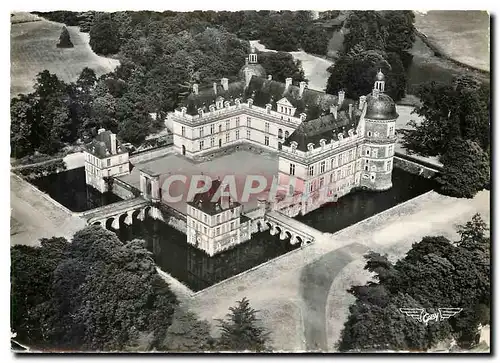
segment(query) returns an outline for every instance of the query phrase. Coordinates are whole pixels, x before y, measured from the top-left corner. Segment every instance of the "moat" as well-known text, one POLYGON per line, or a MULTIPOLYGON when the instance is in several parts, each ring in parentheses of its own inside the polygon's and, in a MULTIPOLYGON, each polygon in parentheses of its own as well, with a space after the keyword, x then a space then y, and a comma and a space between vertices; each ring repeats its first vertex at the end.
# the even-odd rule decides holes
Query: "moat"
MULTIPOLYGON (((198 291, 300 247, 298 245, 292 246, 289 240, 280 240, 278 235, 273 236, 267 231, 255 233, 250 241, 210 258, 203 252, 187 244, 185 234, 162 222, 154 220, 149 217, 144 221, 135 220, 131 226, 121 223, 117 236, 123 241, 137 238, 144 239, 156 262, 161 269, 170 274, 194 291, 198 291)), ((333 233, 435 188, 435 182, 399 169, 395 168, 392 175, 393 187, 389 190, 382 192, 359 191, 342 197, 338 202, 330 204, 297 219, 321 231, 333 233)), ((82 211, 122 200, 111 193, 101 194, 85 185, 85 171, 81 168, 41 178, 33 183, 53 198, 73 211, 82 211)))

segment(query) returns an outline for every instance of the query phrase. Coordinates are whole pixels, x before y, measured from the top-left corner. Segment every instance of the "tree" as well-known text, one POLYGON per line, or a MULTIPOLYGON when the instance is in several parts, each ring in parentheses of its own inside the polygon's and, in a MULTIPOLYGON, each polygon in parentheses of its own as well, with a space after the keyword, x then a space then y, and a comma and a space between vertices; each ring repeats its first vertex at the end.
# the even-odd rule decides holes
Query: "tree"
POLYGON ((200 352, 209 350, 212 347, 213 339, 210 334, 210 326, 208 322, 199 320, 196 314, 181 308, 177 308, 173 316, 172 323, 168 329, 162 346, 159 349, 176 352, 200 352))
POLYGON ((302 47, 304 51, 310 53, 320 55, 327 55, 328 45, 330 37, 326 29, 321 26, 308 26, 305 30, 300 41, 302 47))
POLYGON ((274 81, 285 82, 286 78, 292 78, 295 82, 305 81, 304 72, 302 68, 300 60, 294 60, 293 56, 286 52, 264 52, 259 54, 259 62, 270 76, 271 74, 274 81))
POLYGON ((52 245, 43 244, 39 251, 56 257, 40 259, 41 263, 46 264, 51 261, 49 268, 40 270, 36 264, 19 265, 15 271, 22 279, 18 278, 14 287, 17 301, 30 301, 32 295, 40 297, 32 303, 35 309, 14 310, 14 321, 21 321, 32 316, 34 327, 30 329, 39 333, 30 341, 36 346, 42 349, 89 350, 107 351, 124 349, 136 345, 144 337, 151 337, 147 345, 152 349, 157 349, 163 340, 178 302, 168 286, 158 274, 150 253, 145 249, 143 241, 135 240, 125 243, 120 242, 115 234, 96 226, 83 228, 75 234, 71 244, 64 244, 63 253, 54 254, 52 245), (36 280, 38 282, 42 273, 41 287, 34 286, 26 277, 37 275, 36 280))
POLYGON ((70 35, 66 27, 64 26, 62 29, 61 34, 59 38, 59 42, 57 45, 58 48, 70 48, 74 47, 73 43, 71 41, 70 35))
POLYGON ((95 53, 104 55, 115 54, 119 51, 121 43, 120 41, 119 26, 113 19, 112 14, 106 13, 101 13, 96 15, 90 28, 90 46, 95 53))
POLYGON ((488 155, 482 150, 478 144, 470 140, 465 140, 458 138, 453 140, 449 143, 447 152, 442 156, 443 170, 441 174, 437 179, 440 184, 440 191, 444 194, 456 197, 472 198, 479 191, 489 185, 490 181, 490 165, 488 155))
POLYGON ((258 326, 259 320, 256 316, 258 312, 250 307, 248 299, 244 298, 237 302, 237 306, 229 308, 230 312, 225 320, 218 319, 219 325, 222 331, 221 335, 218 341, 218 345, 221 350, 232 351, 248 351, 261 352, 269 349, 267 345, 269 339, 268 334, 262 327, 258 326))
POLYGON ((10 116, 11 114, 11 131, 10 136, 11 156, 18 158, 20 158, 32 153, 34 150, 34 146, 32 138, 32 134, 33 120, 36 116, 35 99, 22 95, 18 98, 13 98, 11 101, 10 116))
POLYGON ((490 320, 489 314, 491 294, 490 281, 490 240, 486 233, 486 225, 479 215, 475 215, 472 219, 457 229, 461 237, 459 241, 453 242, 442 236, 425 237, 419 242, 414 244, 404 257, 393 264, 385 257, 373 252, 365 255, 367 262, 365 268, 375 273, 374 279, 363 286, 354 286, 348 291, 357 298, 350 308, 349 316, 344 326, 338 346, 342 351, 357 350, 425 350, 446 339, 455 338, 461 347, 468 348, 477 343, 478 327, 482 324, 488 324, 490 320), (438 307, 458 307, 463 309, 459 315, 427 326, 405 315, 398 310, 403 307, 414 308, 423 308, 430 312, 437 312, 438 307))
POLYGON ((463 76, 457 78, 450 84, 432 82, 423 84, 418 90, 417 95, 421 101, 421 105, 415 108, 414 112, 424 118, 420 125, 411 120, 409 124, 413 129, 403 130, 403 144, 407 149, 425 156, 441 155, 447 151, 449 142, 457 137, 470 140, 479 144, 483 150, 488 151, 490 147, 490 102, 489 87, 472 77, 463 76))
POLYGON ((328 80, 326 91, 328 93, 335 94, 342 89, 346 92, 346 97, 356 99, 363 95, 367 95, 372 91, 375 80, 375 76, 380 69, 387 76, 386 93, 390 95, 395 101, 399 100, 405 94, 406 82, 406 78, 404 75, 404 70, 399 59, 392 53, 389 57, 385 52, 378 50, 365 50, 360 46, 356 46, 348 53, 341 56, 337 61, 333 67, 328 70, 332 73, 328 80))

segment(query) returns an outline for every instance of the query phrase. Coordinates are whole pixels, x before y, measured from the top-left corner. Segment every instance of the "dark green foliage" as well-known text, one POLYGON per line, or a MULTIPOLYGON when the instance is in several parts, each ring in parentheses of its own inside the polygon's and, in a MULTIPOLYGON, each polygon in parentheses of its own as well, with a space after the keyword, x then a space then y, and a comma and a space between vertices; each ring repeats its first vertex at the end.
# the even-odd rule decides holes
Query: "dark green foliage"
POLYGON ((118 52, 120 48, 120 41, 119 26, 117 22, 113 20, 112 14, 104 13, 99 13, 94 18, 90 30, 90 46, 95 53, 105 55, 114 54, 118 52))
POLYGON ((490 238, 486 235, 487 227, 478 214, 472 220, 459 227, 460 240, 454 243, 443 237, 424 237, 421 242, 415 243, 405 257, 393 264, 385 257, 373 252, 366 255, 366 269, 375 273, 374 280, 362 286, 354 286, 348 291, 356 297, 356 302, 349 308, 349 316, 344 326, 338 346, 341 351, 362 350, 425 350, 448 338, 454 337, 461 347, 468 348, 475 345, 479 324, 489 324, 490 294, 490 238), (443 307, 458 307, 464 309, 460 314, 448 320, 430 323, 428 326, 400 312, 398 308, 424 308, 429 312, 434 312, 443 307))
POLYGON ((265 52, 259 54, 259 63, 262 64, 268 75, 272 75, 272 79, 284 83, 287 77, 291 77, 295 83, 296 82, 305 81, 304 74, 300 60, 294 60, 292 55, 286 52, 265 52))
POLYGON ((44 162, 38 165, 25 167, 21 167, 14 172, 22 176, 26 179, 29 180, 37 179, 43 176, 55 173, 66 170, 66 165, 63 159, 58 159, 54 160, 51 160, 47 162, 44 162))
POLYGON ((58 48, 70 48, 74 47, 73 43, 71 42, 70 35, 66 27, 63 27, 61 33, 58 44, 57 45, 58 48))
POLYGON ((423 122, 419 125, 412 121, 408 124, 414 129, 404 131, 403 144, 408 149, 426 156, 442 155, 448 148, 449 142, 457 137, 474 141, 485 151, 490 149, 490 101, 489 86, 481 83, 473 77, 463 76, 455 79, 451 84, 445 84, 432 82, 423 84, 418 91, 417 95, 421 101, 421 105, 413 111, 424 118, 423 122))
POLYGON ((62 239, 42 242, 42 247, 37 249, 21 246, 12 247, 13 259, 12 270, 14 309, 12 327, 21 341, 42 349, 87 350, 121 350, 136 345, 143 336, 149 337, 147 346, 151 349, 160 347, 170 323, 177 301, 167 284, 160 278, 149 252, 143 247, 143 241, 135 240, 124 244, 112 233, 94 225, 75 233, 71 245, 62 239))
POLYGON ((163 344, 159 349, 174 352, 202 352, 212 349, 214 341, 210 334, 210 326, 208 322, 203 320, 199 320, 197 316, 193 313, 181 308, 177 308, 173 316, 172 324, 168 328, 163 344))
POLYGON ((218 350, 226 351, 245 351, 260 352, 270 349, 267 345, 269 339, 268 337, 269 333, 259 326, 259 319, 256 317, 257 311, 251 308, 248 299, 244 298, 237 302, 237 306, 229 308, 230 312, 227 316, 226 320, 219 320, 221 331, 221 335, 217 343, 218 350))
POLYGON ((328 50, 328 43, 330 39, 330 35, 327 30, 320 26, 315 26, 313 25, 306 28, 302 36, 301 41, 302 48, 305 52, 313 54, 321 55, 325 55, 328 50))
POLYGON ((441 193, 455 197, 470 198, 474 197, 477 192, 484 189, 490 182, 490 164, 488 155, 484 152, 478 144, 470 140, 464 140, 460 138, 456 138, 449 143, 447 152, 440 158, 444 166, 441 175, 436 179, 440 184, 440 189, 441 193))

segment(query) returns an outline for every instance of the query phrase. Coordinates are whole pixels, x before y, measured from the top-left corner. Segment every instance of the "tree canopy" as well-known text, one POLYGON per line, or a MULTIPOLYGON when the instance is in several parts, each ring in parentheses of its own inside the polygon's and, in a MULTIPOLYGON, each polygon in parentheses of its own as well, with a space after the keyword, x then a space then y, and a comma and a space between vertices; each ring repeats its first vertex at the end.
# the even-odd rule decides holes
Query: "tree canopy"
POLYGON ((304 71, 303 71, 300 60, 294 60, 293 56, 286 52, 264 52, 259 54, 259 62, 264 68, 269 75, 272 75, 272 79, 284 83, 286 79, 290 77, 296 82, 305 81, 304 71))
POLYGON ((63 27, 61 33, 57 47, 62 48, 69 48, 74 47, 73 43, 71 41, 70 35, 66 27, 63 27))
POLYGON ((374 273, 373 280, 362 286, 354 286, 348 291, 355 296, 356 300, 349 310, 349 316, 344 326, 338 346, 341 351, 361 350, 427 350, 447 338, 455 338, 461 347, 469 348, 477 343, 478 329, 481 324, 489 324, 490 294, 490 239, 487 233, 487 226, 477 213, 470 221, 457 228, 461 238, 454 243, 444 237, 425 237, 419 242, 414 244, 404 257, 394 263, 377 253, 372 252, 366 255, 366 269, 374 273), (403 314, 399 308, 424 308, 431 313, 442 307, 455 307, 464 309, 460 314, 447 320, 431 323, 427 325, 403 314))
POLYGON ((258 311, 251 308, 249 300, 244 298, 240 301, 238 301, 236 306, 229 308, 230 312, 225 320, 219 320, 221 331, 221 335, 217 343, 219 349, 225 351, 247 351, 260 352, 270 349, 267 345, 269 339, 268 334, 260 325, 257 315, 258 311))
POLYGON ((13 306, 12 327, 20 341, 39 349, 87 350, 108 351, 124 349, 136 343, 142 335, 150 335, 152 348, 160 346, 171 323, 177 300, 167 285, 158 274, 150 254, 143 246, 143 241, 138 240, 122 243, 114 233, 92 226, 77 232, 70 243, 62 238, 42 241, 41 247, 15 246, 11 248, 13 257, 11 269, 13 306))

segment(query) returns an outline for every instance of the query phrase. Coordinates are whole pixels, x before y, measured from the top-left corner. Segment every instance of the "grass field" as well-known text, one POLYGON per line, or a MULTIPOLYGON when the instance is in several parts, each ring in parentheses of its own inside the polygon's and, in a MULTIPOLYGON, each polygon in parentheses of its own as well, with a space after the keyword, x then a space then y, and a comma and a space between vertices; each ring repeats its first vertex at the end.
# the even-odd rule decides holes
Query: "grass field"
POLYGON ((110 59, 96 55, 90 48, 88 34, 82 33, 75 27, 68 27, 74 47, 65 49, 56 47, 61 32, 62 24, 52 22, 42 19, 35 21, 37 17, 33 15, 24 13, 16 13, 11 19, 11 98, 20 93, 28 93, 32 91, 34 82, 37 74, 46 69, 55 74, 61 79, 67 82, 75 81, 84 67, 91 67, 98 76, 111 71, 119 64, 118 60, 110 59))

